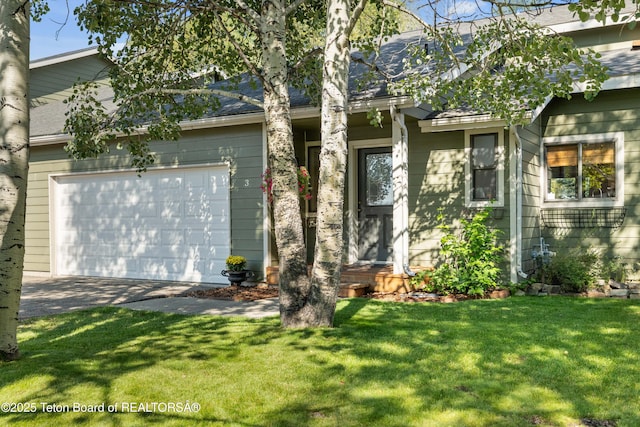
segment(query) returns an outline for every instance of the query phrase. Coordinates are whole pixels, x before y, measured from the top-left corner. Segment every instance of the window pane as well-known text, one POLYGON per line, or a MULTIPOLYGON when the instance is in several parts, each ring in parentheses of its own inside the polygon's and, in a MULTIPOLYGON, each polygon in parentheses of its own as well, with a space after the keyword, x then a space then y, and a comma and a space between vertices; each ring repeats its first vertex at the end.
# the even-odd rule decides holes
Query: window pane
POLYGON ((578 163, 578 147, 575 143, 571 145, 553 146, 547 147, 547 165, 550 167, 554 167, 573 166, 577 167, 578 163))
POLYGON ((473 200, 495 200, 497 195, 496 188, 496 169, 479 169, 473 171, 473 200))
POLYGON ((615 197, 616 188, 615 177, 615 146, 614 142, 608 142, 604 143, 583 145, 582 188, 584 198, 611 198, 615 197))
POLYGON ((555 146, 547 147, 546 156, 546 160, 548 168, 547 187, 547 200, 558 200, 577 199, 578 191, 578 145, 563 145, 561 146, 555 146))
POLYGON ((378 154, 367 154, 366 159, 366 199, 368 206, 378 206, 393 205, 392 159, 391 153, 380 153, 378 154))
POLYGON ((471 154, 472 158, 472 169, 494 168, 496 165, 496 156, 497 134, 484 134, 482 135, 472 135, 472 152, 471 154))

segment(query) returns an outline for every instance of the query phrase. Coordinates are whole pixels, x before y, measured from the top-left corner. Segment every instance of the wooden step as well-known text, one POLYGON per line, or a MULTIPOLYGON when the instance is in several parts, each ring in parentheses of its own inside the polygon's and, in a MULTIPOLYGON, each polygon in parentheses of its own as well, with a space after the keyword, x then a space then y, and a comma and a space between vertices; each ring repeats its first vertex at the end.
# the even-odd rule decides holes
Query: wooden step
POLYGON ((344 283, 340 285, 338 295, 340 297, 346 298, 347 297, 360 297, 364 295, 368 291, 369 285, 364 283, 344 283))

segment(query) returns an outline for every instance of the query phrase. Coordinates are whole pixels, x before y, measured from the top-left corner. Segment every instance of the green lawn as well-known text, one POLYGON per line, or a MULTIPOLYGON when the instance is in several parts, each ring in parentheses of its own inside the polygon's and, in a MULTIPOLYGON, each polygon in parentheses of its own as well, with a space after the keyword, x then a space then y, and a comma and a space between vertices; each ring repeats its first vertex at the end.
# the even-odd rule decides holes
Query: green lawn
POLYGON ((22 360, 0 364, 0 401, 2 409, 37 410, 33 413, 0 413, 0 425, 134 425, 324 426, 464 426, 595 425, 640 426, 640 303, 633 300, 604 300, 520 297, 503 300, 480 300, 449 304, 403 304, 354 299, 339 302, 335 329, 281 331, 277 319, 252 320, 203 316, 182 316, 104 308, 33 320, 20 327, 22 360), (95 414, 73 405, 103 405, 95 414), (68 412, 50 412, 64 407, 68 412))

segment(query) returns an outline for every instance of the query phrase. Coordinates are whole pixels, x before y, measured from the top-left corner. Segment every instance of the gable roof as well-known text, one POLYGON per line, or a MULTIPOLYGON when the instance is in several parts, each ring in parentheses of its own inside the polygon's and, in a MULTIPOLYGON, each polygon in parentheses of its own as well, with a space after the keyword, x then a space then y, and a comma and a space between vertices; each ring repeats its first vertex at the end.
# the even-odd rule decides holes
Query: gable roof
POLYGON ((66 62, 85 57, 99 54, 97 47, 89 47, 82 49, 46 57, 31 61, 29 65, 31 70, 39 68, 57 64, 66 62))

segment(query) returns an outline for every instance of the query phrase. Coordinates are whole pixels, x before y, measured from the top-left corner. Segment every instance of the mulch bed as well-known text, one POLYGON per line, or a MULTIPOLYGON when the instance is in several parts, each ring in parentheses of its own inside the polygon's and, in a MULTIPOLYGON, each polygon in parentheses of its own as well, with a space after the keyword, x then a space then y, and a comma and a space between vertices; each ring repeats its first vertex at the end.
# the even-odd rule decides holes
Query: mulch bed
POLYGON ((237 301, 252 301, 269 298, 273 298, 278 296, 278 287, 264 285, 248 286, 243 286, 231 285, 227 287, 214 288, 203 290, 198 290, 189 292, 185 295, 189 297, 212 299, 217 299, 237 301))
MULTIPOLYGON (((278 296, 278 287, 261 284, 254 286, 242 286, 232 285, 225 287, 202 290, 192 291, 186 294, 186 296, 199 298, 212 299, 218 299, 238 301, 252 301, 269 298, 273 298, 278 296)), ((433 302, 448 303, 468 300, 472 299, 503 298, 509 295, 501 294, 497 293, 492 293, 485 296, 451 295, 444 296, 422 292, 402 293, 383 293, 377 292, 365 294, 363 298, 400 302, 433 302)))
POLYGON ((449 303, 477 299, 492 299, 505 298, 510 295, 508 291, 494 291, 481 296, 473 296, 461 294, 449 295, 441 295, 423 292, 397 293, 382 293, 376 292, 363 295, 363 298, 377 299, 379 300, 399 302, 430 302, 449 303))

